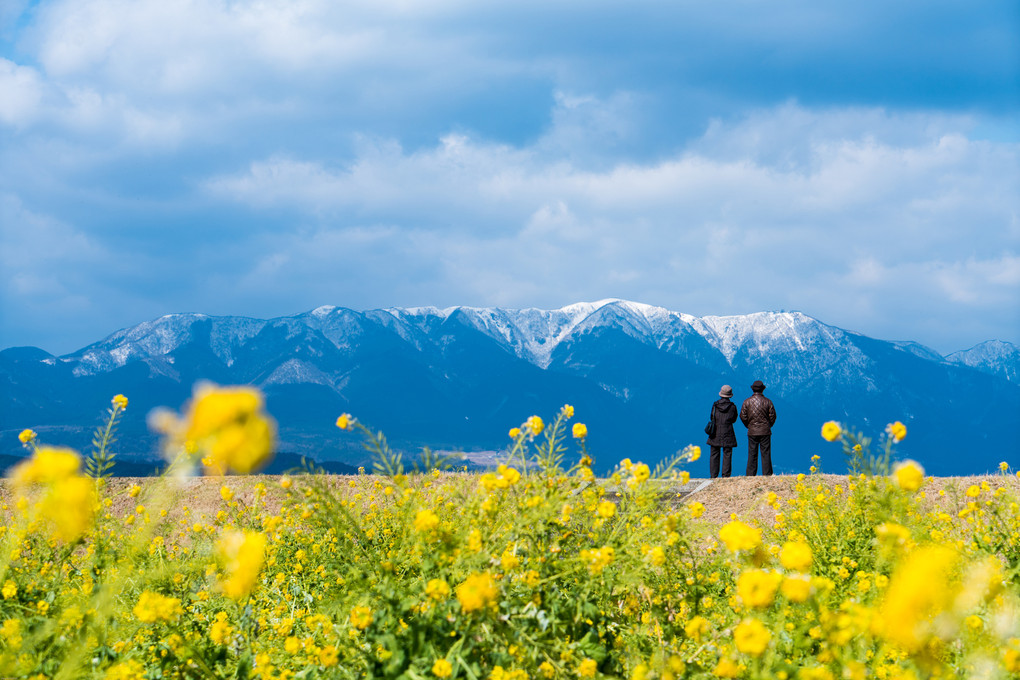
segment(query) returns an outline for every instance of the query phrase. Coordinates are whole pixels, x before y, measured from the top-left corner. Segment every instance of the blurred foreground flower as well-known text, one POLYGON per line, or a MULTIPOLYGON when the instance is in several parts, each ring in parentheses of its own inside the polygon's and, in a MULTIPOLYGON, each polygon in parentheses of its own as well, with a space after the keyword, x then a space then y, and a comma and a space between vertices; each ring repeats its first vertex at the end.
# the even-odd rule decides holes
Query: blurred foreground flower
POLYGON ((470 574, 456 589, 456 595, 463 612, 468 613, 481 609, 494 602, 499 596, 499 591, 491 575, 486 572, 470 574))
POLYGON ((264 398, 259 390, 244 386, 223 387, 210 383, 199 383, 195 388, 192 399, 182 419, 167 411, 154 412, 150 420, 152 427, 166 436, 169 450, 173 455, 183 449, 187 454, 199 454, 208 471, 214 474, 223 474, 228 471, 246 474, 263 466, 271 457, 275 434, 275 422, 264 412, 264 398))
POLYGON ((224 576, 219 585, 224 594, 235 600, 243 598, 253 589, 265 558, 266 539, 264 534, 253 532, 230 531, 223 534, 217 545, 218 556, 224 571, 224 576))
POLYGON ((897 568, 890 582, 885 599, 881 607, 879 621, 884 637, 901 649, 910 653, 920 653, 940 631, 938 617, 951 603, 955 595, 950 579, 958 558, 957 553, 949 548, 938 546, 928 546, 914 551, 897 568))
POLYGON ((54 537, 63 542, 69 543, 77 541, 92 526, 96 502, 96 494, 93 481, 80 474, 81 458, 74 450, 58 447, 41 447, 35 450, 32 457, 13 468, 9 475, 14 491, 19 498, 32 502, 40 517, 50 525, 54 537))
POLYGON ((154 623, 162 621, 177 621, 183 612, 181 601, 176 598, 169 597, 158 593, 146 590, 140 595, 136 605, 133 609, 133 613, 140 623, 154 623))
POLYGON ((893 471, 893 480, 898 487, 907 491, 915 491, 920 488, 924 480, 924 470, 919 463, 912 460, 906 460, 896 466, 893 471))
POLYGON ((761 530, 749 526, 737 520, 728 523, 721 528, 719 532, 719 537, 730 551, 735 552, 743 550, 752 550, 758 547, 761 543, 761 530))
POLYGON ((907 428, 902 422, 897 421, 888 425, 887 426, 886 431, 892 438, 894 442, 900 442, 907 436, 907 428))
POLYGON ((840 438, 842 430, 838 423, 834 421, 829 421, 822 425, 821 435, 826 441, 833 442, 840 438))

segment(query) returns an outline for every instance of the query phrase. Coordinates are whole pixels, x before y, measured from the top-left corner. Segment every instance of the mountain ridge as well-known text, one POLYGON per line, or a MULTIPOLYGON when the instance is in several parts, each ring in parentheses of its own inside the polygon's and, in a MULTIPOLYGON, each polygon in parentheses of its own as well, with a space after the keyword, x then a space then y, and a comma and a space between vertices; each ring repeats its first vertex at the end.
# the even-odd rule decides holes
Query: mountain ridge
MULTIPOLYGON (((88 430, 86 402, 100 405, 116 392, 126 393, 140 409, 183 404, 197 379, 257 385, 264 390, 281 426, 281 451, 352 464, 364 462, 364 455, 329 429, 338 412, 349 411, 384 430, 403 446, 495 451, 505 444, 500 433, 532 413, 548 414, 566 401, 578 406, 579 416, 594 424, 591 442, 609 448, 603 465, 627 447, 646 449, 657 459, 701 438, 698 432, 721 383, 733 384, 739 396, 754 378, 764 380, 781 413, 775 441, 781 447, 818 449, 817 429, 824 420, 835 419, 879 433, 887 421, 904 420, 913 432, 905 451, 949 472, 964 471, 945 442, 973 440, 976 429, 986 430, 976 442, 990 457, 995 450, 1016 454, 1016 444, 996 431, 1002 427, 982 406, 989 397, 1020 413, 1016 346, 994 341, 945 356, 917 343, 878 340, 827 324, 801 312, 759 312, 747 315, 698 317, 650 305, 611 298, 549 310, 464 307, 423 307, 365 310, 326 305, 294 315, 268 319, 195 313, 166 315, 116 332, 75 352, 56 357, 35 348, 9 348, 0 352, 0 446, 9 454, 22 427, 50 428, 77 443, 88 430)), ((156 439, 137 422, 122 438, 140 456, 154 456, 156 439)), ((983 453, 969 462, 991 467, 998 463, 983 453)))

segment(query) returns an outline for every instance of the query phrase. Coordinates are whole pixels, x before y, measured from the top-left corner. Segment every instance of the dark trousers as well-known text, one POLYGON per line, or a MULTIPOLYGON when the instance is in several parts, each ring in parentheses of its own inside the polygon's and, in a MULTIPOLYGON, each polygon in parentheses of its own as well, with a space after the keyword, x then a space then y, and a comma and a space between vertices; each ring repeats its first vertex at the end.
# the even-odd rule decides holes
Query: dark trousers
POLYGON ((768 476, 773 475, 773 470, 771 458, 771 434, 755 436, 753 435, 748 435, 748 458, 746 472, 746 476, 756 476, 758 465, 758 450, 760 446, 762 474, 768 476))
POLYGON ((722 448, 722 477, 731 477, 731 469, 732 447, 726 447, 710 446, 710 477, 715 478, 719 477, 720 467, 720 448, 722 448))

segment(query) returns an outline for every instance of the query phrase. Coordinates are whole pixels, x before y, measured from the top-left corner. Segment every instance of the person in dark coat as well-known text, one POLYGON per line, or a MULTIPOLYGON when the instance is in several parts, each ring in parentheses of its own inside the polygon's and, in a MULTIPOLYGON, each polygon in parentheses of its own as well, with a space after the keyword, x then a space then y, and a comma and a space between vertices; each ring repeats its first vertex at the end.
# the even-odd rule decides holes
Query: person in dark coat
POLYGON ((772 401, 763 395, 766 386, 760 380, 756 380, 751 386, 753 395, 743 402, 740 411, 740 419, 748 431, 748 458, 746 470, 746 476, 756 476, 758 465, 758 453, 760 447, 762 474, 768 476, 773 475, 773 470, 771 458, 771 429, 776 421, 776 412, 772 401))
POLYGON ((737 408, 730 400, 733 395, 732 388, 728 385, 723 385, 719 393, 720 398, 713 405, 710 418, 715 424, 715 434, 708 439, 707 443, 710 447, 710 475, 712 479, 718 477, 720 472, 720 449, 722 449, 722 477, 731 477, 731 467, 732 449, 738 445, 733 426, 738 416, 737 408))

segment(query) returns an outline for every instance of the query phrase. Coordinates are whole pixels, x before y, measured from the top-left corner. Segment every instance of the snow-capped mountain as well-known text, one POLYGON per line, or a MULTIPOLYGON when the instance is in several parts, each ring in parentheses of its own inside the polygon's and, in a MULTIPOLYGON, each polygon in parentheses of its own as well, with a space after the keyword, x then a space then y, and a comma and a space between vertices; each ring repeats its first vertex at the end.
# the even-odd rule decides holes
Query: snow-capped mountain
MULTIPOLYGON (((903 420, 911 432, 902 449, 938 472, 985 470, 1018 451, 1013 439, 1002 434, 1001 413, 1020 413, 1020 387, 1016 383, 1018 348, 1007 343, 989 343, 946 357, 916 343, 880 341, 831 326, 798 312, 767 312, 731 317, 698 317, 640 303, 612 299, 549 310, 454 307, 391 308, 362 312, 327 305, 303 314, 269 320, 176 313, 126 329, 71 354, 56 358, 36 349, 16 348, 0 352, 3 419, 0 438, 5 453, 17 451, 16 433, 28 426, 80 447, 110 395, 128 394, 132 413, 144 414, 150 407, 182 405, 196 380, 254 384, 263 389, 280 424, 282 450, 361 463, 359 447, 338 437, 331 425, 339 412, 350 411, 409 448, 499 449, 506 429, 534 413, 549 415, 564 403, 572 403, 592 431, 591 442, 603 467, 642 451, 646 460, 659 459, 688 443, 702 443, 701 428, 721 383, 733 384, 738 404, 754 379, 764 380, 780 414, 774 441, 778 469, 801 470, 813 453, 825 453, 817 434, 820 423, 834 418, 877 435, 888 421, 903 420), (980 451, 960 459, 958 448, 975 443, 980 451)), ((140 415, 132 426, 126 419, 121 446, 149 455, 155 444, 140 415)), ((840 451, 828 448, 835 469, 840 467, 840 451)))
POLYGON ((1008 342, 994 340, 981 343, 967 350, 952 353, 945 358, 949 362, 968 366, 989 374, 1002 377, 1016 384, 1020 375, 1020 348, 1008 342))

